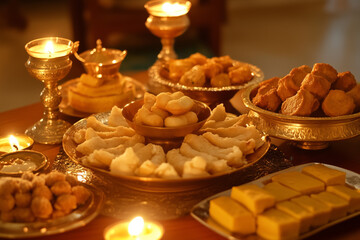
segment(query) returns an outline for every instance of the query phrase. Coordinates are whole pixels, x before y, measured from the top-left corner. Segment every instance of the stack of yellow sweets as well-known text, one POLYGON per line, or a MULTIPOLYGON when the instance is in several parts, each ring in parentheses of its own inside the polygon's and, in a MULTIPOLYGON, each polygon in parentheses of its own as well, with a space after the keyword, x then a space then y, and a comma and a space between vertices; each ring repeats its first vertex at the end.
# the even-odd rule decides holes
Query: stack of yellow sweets
POLYGON ((232 187, 230 196, 223 196, 210 200, 209 215, 217 222, 231 232, 243 235, 256 234, 265 239, 296 239, 302 234, 323 225, 352 213, 360 210, 360 191, 356 190, 345 184, 346 172, 339 171, 321 164, 314 164, 303 167, 300 171, 285 172, 273 176, 270 181, 263 186, 259 186, 254 184, 248 184, 232 187))

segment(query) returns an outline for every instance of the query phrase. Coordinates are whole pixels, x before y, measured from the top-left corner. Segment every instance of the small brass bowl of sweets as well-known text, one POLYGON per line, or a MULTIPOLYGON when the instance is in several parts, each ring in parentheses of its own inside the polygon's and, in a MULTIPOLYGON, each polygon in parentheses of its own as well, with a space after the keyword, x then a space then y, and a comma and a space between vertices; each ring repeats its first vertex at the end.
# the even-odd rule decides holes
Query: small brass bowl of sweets
POLYGON ((167 62, 156 62, 149 70, 149 80, 148 87, 150 91, 157 94, 164 91, 181 91, 192 98, 199 101, 207 103, 208 105, 215 106, 220 103, 224 103, 233 97, 236 92, 250 85, 262 81, 264 77, 263 72, 256 66, 246 63, 236 61, 227 56, 208 58, 199 53, 195 53, 184 59, 172 59, 167 62))
POLYGON ((274 137, 295 141, 296 145, 301 148, 314 150, 326 148, 331 141, 342 140, 354 137, 360 134, 360 84, 357 84, 355 78, 350 72, 338 73, 330 64, 318 63, 311 68, 305 65, 292 69, 290 73, 282 78, 275 77, 248 88, 243 92, 243 100, 246 107, 250 110, 248 114, 252 119, 253 124, 260 130, 274 137))
POLYGON ((163 92, 156 96, 149 93, 145 93, 144 99, 134 101, 128 104, 123 108, 122 113, 130 127, 134 129, 136 133, 145 137, 148 142, 175 146, 173 144, 181 143, 182 138, 188 134, 195 132, 202 127, 210 115, 211 111, 209 107, 204 103, 194 100, 180 92, 171 93, 167 92, 163 92))

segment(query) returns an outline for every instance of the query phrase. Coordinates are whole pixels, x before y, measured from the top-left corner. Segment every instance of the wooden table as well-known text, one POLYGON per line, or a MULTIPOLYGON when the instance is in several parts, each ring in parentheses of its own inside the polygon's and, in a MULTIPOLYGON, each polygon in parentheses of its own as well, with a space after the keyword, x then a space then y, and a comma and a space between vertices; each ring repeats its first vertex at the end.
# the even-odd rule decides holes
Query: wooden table
MULTIPOLYGON (((311 162, 319 162, 326 163, 349 169, 360 174, 360 136, 352 139, 331 143, 327 149, 315 151, 302 150, 295 147, 287 142, 276 140, 273 143, 277 145, 295 165, 311 162)), ((160 221, 166 230, 162 240, 182 240, 203 239, 212 240, 224 238, 208 229, 188 215, 187 216, 172 220, 160 221)), ((25 130, 41 118, 43 111, 41 102, 1 113, 0 114, 0 136, 7 135, 14 133, 24 133, 25 130)), ((61 240, 78 239, 95 240, 103 239, 103 231, 105 227, 120 220, 114 218, 102 216, 98 216, 91 222, 85 226, 68 232, 40 238, 44 240, 61 240)), ((360 239, 360 216, 354 218, 327 229, 309 238, 310 239, 360 239)), ((35 143, 32 149, 44 153, 53 162, 59 150, 60 145, 44 145, 35 143)), ((146 72, 132 75, 135 79, 146 79, 146 72)), ((61 117, 73 123, 79 119, 66 116, 61 117)))

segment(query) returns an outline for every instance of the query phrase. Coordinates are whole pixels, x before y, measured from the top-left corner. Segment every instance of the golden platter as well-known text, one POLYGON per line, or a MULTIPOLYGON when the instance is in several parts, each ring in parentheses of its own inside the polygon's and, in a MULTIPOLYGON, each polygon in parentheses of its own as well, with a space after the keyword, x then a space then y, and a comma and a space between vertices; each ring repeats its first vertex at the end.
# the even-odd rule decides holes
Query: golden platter
POLYGON ((27 223, 6 222, 0 221, 0 238, 12 239, 25 238, 37 238, 57 234, 63 233, 74 229, 79 228, 84 226, 94 219, 100 212, 103 206, 104 198, 104 193, 100 190, 92 185, 81 183, 79 183, 83 186, 88 189, 91 193, 90 197, 85 204, 81 205, 76 209, 72 212, 65 216, 56 219, 52 219, 27 223))
POLYGON ((256 84, 245 89, 243 95, 243 101, 245 105, 249 110, 248 115, 250 118, 252 123, 261 131, 273 137, 294 141, 297 146, 303 149, 316 150, 325 148, 333 141, 348 139, 360 135, 360 112, 348 115, 333 117, 309 117, 291 116, 269 111, 256 106, 252 103, 252 99, 256 94, 260 84, 256 84))
MULTIPOLYGON (((184 192, 203 188, 224 181, 231 178, 235 178, 237 174, 241 174, 241 171, 252 165, 261 159, 267 152, 270 147, 270 139, 265 136, 265 143, 252 154, 246 156, 246 158, 248 163, 245 165, 232 171, 217 174, 205 177, 178 179, 167 179, 146 177, 130 176, 125 176, 112 175, 110 171, 103 169, 94 167, 83 163, 81 160, 82 155, 76 151, 77 144, 73 141, 75 133, 81 129, 86 128, 87 119, 85 118, 77 122, 67 130, 67 131, 64 135, 62 145, 65 152, 71 160, 75 162, 93 170, 97 176, 109 179, 110 177, 114 185, 119 184, 142 191, 153 192, 184 192)), ((94 115, 97 119, 103 123, 107 123, 107 120, 110 113, 106 112, 107 113, 99 113, 94 115)))
MULTIPOLYGON (((253 84, 259 83, 264 79, 264 75, 262 71, 256 66, 249 64, 252 72, 253 76, 252 80, 244 84, 240 85, 235 85, 223 87, 193 87, 187 86, 177 83, 172 82, 164 77, 162 73, 166 69, 161 62, 157 61, 149 70, 149 80, 148 87, 150 91, 157 94, 164 91, 169 92, 180 91, 187 95, 193 99, 203 102, 209 105, 213 105, 225 102, 232 98, 236 92, 253 84)), ((242 63, 237 61, 233 62, 242 63)))

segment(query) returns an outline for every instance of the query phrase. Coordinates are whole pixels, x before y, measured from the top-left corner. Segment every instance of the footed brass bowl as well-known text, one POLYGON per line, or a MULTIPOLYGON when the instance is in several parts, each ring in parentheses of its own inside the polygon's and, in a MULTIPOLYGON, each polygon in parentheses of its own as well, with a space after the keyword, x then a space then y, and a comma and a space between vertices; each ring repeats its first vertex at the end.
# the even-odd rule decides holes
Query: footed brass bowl
POLYGON ((124 106, 122 113, 131 128, 132 128, 140 135, 144 136, 147 142, 149 142, 162 145, 165 148, 171 147, 176 147, 181 144, 183 137, 191 133, 195 132, 201 128, 209 117, 211 113, 209 106, 204 103, 194 100, 195 103, 192 109, 192 111, 196 113, 198 118, 198 122, 191 124, 179 127, 157 127, 134 123, 133 119, 138 110, 143 106, 143 99, 132 102, 124 106))
POLYGON ((234 85, 222 87, 193 87, 175 83, 164 77, 163 71, 167 71, 163 64, 158 61, 149 69, 149 78, 148 87, 150 91, 156 94, 163 92, 171 92, 180 91, 191 98, 205 103, 209 105, 215 106, 220 103, 223 103, 229 100, 241 89, 243 89, 253 84, 261 82, 264 78, 263 72, 257 67, 253 65, 249 64, 252 72, 253 78, 248 82, 244 84, 238 85, 234 85))
POLYGON ((360 135, 360 112, 348 115, 333 117, 311 117, 291 116, 266 110, 259 107, 253 104, 252 99, 256 94, 260 85, 256 84, 245 89, 243 96, 243 101, 245 105, 249 110, 248 116, 249 116, 253 124, 261 131, 273 137, 293 141, 299 147, 303 149, 316 150, 327 148, 330 142, 340 140, 348 139, 360 135))

